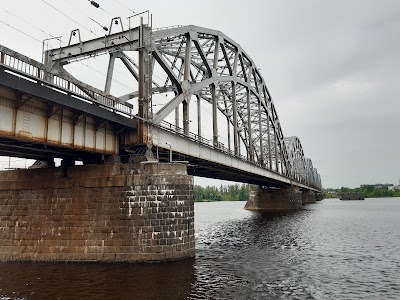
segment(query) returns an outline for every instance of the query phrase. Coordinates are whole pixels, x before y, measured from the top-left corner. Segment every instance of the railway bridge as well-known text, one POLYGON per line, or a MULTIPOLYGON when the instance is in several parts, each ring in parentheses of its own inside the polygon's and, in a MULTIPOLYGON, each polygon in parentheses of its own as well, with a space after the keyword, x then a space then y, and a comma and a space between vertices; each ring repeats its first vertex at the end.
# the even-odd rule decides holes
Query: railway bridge
POLYGON ((140 25, 108 33, 103 37, 85 41, 80 39, 80 30, 73 30, 67 45, 45 51, 43 62, 36 61, 4 46, 0 46, 0 155, 35 159, 36 163, 28 169, 0 171, 0 232, 0 260, 126 261, 157 261, 183 258, 194 255, 194 232, 193 175, 254 184, 251 197, 244 208, 252 210, 275 211, 298 209, 304 204, 321 200, 321 179, 311 160, 305 157, 300 140, 296 137, 285 137, 271 97, 259 68, 239 44, 221 32, 191 25, 154 29, 140 17, 140 25), (97 88, 82 81, 66 70, 69 65, 108 55, 107 74, 104 79, 104 89, 97 88), (116 96, 111 94, 117 63, 127 69, 132 82, 132 91, 116 96), (54 158, 62 158, 61 167, 55 167, 54 158))

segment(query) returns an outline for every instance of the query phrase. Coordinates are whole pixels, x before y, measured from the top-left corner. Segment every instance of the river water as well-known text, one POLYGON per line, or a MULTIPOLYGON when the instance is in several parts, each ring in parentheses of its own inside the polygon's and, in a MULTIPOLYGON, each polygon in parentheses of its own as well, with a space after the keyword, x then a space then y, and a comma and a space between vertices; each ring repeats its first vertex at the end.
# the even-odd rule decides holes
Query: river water
POLYGON ((117 264, 11 263, 0 263, 0 299, 400 299, 400 198, 381 198, 362 201, 342 201, 335 199, 327 199, 315 204, 308 205, 301 211, 275 215, 262 215, 243 210, 244 202, 195 203, 196 258, 174 262, 154 264, 117 264))

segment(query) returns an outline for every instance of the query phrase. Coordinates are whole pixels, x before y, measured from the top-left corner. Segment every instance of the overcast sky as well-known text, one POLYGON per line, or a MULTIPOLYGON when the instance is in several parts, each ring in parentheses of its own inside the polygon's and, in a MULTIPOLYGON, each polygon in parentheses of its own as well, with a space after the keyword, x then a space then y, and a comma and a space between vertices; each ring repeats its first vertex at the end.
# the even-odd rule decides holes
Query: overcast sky
POLYGON ((111 16, 126 17, 133 14, 128 8, 137 12, 149 9, 153 16, 153 27, 192 24, 219 30, 240 44, 261 70, 276 107, 284 136, 299 136, 306 156, 310 157, 321 175, 324 187, 358 186, 364 183, 398 183, 400 175, 400 97, 400 1, 376 0, 346 0, 325 1, 321 0, 229 1, 214 0, 190 1, 160 1, 96 0, 104 10, 94 8, 87 0, 15 0, 2 3, 0 9, 0 44, 41 61, 41 46, 40 41, 53 35, 63 35, 66 42, 72 29, 81 28, 83 40, 95 37, 87 28, 99 35, 105 34, 99 25, 88 18, 92 18, 102 25, 109 26, 111 16), (31 37, 22 34, 18 30, 23 31, 31 37), (64 13, 56 11, 50 4, 64 13))

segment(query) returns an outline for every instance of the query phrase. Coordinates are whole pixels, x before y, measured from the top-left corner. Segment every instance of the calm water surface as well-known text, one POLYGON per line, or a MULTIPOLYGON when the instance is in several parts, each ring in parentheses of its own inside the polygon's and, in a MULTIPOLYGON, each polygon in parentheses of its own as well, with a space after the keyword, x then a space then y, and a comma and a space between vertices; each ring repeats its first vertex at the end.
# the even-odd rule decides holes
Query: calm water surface
POLYGON ((381 198, 362 201, 340 201, 336 199, 328 199, 316 204, 307 205, 304 210, 288 214, 265 216, 243 210, 244 202, 195 203, 197 246, 196 258, 175 262, 156 264, 82 264, 0 263, 0 299, 400 299, 400 198, 381 198))

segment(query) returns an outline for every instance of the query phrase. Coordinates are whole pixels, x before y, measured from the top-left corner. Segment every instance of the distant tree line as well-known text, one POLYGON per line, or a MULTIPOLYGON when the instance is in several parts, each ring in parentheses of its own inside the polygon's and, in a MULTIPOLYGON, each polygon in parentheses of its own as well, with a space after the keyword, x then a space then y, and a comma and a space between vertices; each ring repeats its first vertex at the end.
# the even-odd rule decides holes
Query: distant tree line
POLYGON ((391 197, 400 197, 400 190, 390 190, 386 187, 379 188, 372 185, 364 185, 361 187, 357 188, 353 188, 343 187, 339 189, 328 189, 324 190, 324 194, 325 198, 337 198, 339 197, 341 193, 346 193, 353 192, 362 193, 364 197, 368 198, 391 197))
POLYGON ((250 189, 251 191, 250 185, 246 184, 235 184, 233 185, 221 185, 219 188, 214 186, 210 186, 204 187, 197 185, 194 186, 194 199, 196 202, 211 201, 247 201, 250 196, 250 189))

